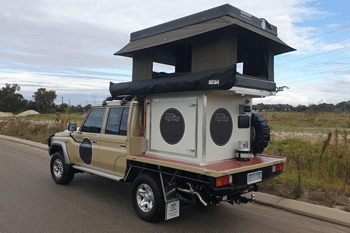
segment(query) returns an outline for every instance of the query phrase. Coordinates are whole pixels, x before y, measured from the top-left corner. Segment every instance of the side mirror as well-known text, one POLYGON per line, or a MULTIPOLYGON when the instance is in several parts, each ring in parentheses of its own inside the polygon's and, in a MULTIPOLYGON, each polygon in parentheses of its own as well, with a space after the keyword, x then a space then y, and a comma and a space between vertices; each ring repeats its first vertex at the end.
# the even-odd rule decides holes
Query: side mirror
POLYGON ((68 131, 73 132, 71 131, 76 131, 77 129, 77 125, 75 124, 68 124, 68 131))

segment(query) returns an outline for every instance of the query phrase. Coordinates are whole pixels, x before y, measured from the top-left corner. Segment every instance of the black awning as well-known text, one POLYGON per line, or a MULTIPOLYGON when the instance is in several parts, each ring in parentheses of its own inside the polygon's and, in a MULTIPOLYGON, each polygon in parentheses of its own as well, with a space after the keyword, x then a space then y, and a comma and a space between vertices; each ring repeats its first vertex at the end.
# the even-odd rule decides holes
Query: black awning
POLYGON ((113 99, 117 99, 118 96, 123 95, 132 95, 139 96, 137 95, 156 94, 164 93, 181 92, 192 91, 215 90, 227 90, 231 88, 235 85, 236 79, 236 65, 223 69, 219 69, 206 71, 195 73, 190 73, 181 75, 169 76, 162 78, 155 79, 149 80, 142 80, 129 82, 117 83, 110 83, 110 92, 113 99))

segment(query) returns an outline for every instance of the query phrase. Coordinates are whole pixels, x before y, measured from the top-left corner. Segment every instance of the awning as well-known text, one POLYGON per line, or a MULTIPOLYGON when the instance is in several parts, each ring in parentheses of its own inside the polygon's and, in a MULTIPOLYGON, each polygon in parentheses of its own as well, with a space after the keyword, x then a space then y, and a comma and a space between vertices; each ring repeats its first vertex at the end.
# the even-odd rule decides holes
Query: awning
POLYGON ((140 80, 128 82, 116 83, 110 83, 110 92, 113 99, 118 99, 118 97, 122 95, 127 96, 136 96, 153 94, 170 93, 178 92, 197 91, 220 90, 230 90, 233 86, 242 87, 255 88, 270 91, 275 91, 276 87, 275 83, 260 79, 253 79, 236 73, 236 66, 234 65, 228 68, 205 71, 196 73, 176 74, 171 75, 161 78, 146 80, 140 80))

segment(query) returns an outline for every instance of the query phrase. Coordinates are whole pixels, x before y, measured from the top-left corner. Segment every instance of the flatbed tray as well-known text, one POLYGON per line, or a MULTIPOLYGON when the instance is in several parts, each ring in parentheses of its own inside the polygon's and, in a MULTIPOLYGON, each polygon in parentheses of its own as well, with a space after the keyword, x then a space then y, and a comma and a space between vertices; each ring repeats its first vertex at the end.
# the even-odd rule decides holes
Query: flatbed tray
POLYGON ((226 175, 233 174, 265 167, 286 162, 286 158, 266 155, 259 155, 255 157, 250 158, 250 161, 247 162, 243 161, 237 161, 234 159, 217 162, 203 165, 200 164, 177 160, 166 158, 150 155, 135 155, 131 156, 131 160, 136 161, 157 165, 188 171, 208 175, 214 177, 218 177, 226 175))

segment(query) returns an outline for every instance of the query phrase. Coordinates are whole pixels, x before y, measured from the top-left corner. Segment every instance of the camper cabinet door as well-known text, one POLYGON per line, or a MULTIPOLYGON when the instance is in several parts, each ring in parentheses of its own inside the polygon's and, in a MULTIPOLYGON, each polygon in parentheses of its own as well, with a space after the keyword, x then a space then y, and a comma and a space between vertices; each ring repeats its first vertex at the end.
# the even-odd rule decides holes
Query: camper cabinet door
POLYGON ((165 155, 170 155, 192 157, 197 157, 197 138, 198 104, 198 98, 185 98, 166 98, 152 99, 151 103, 150 146, 150 151, 161 153, 165 155))

